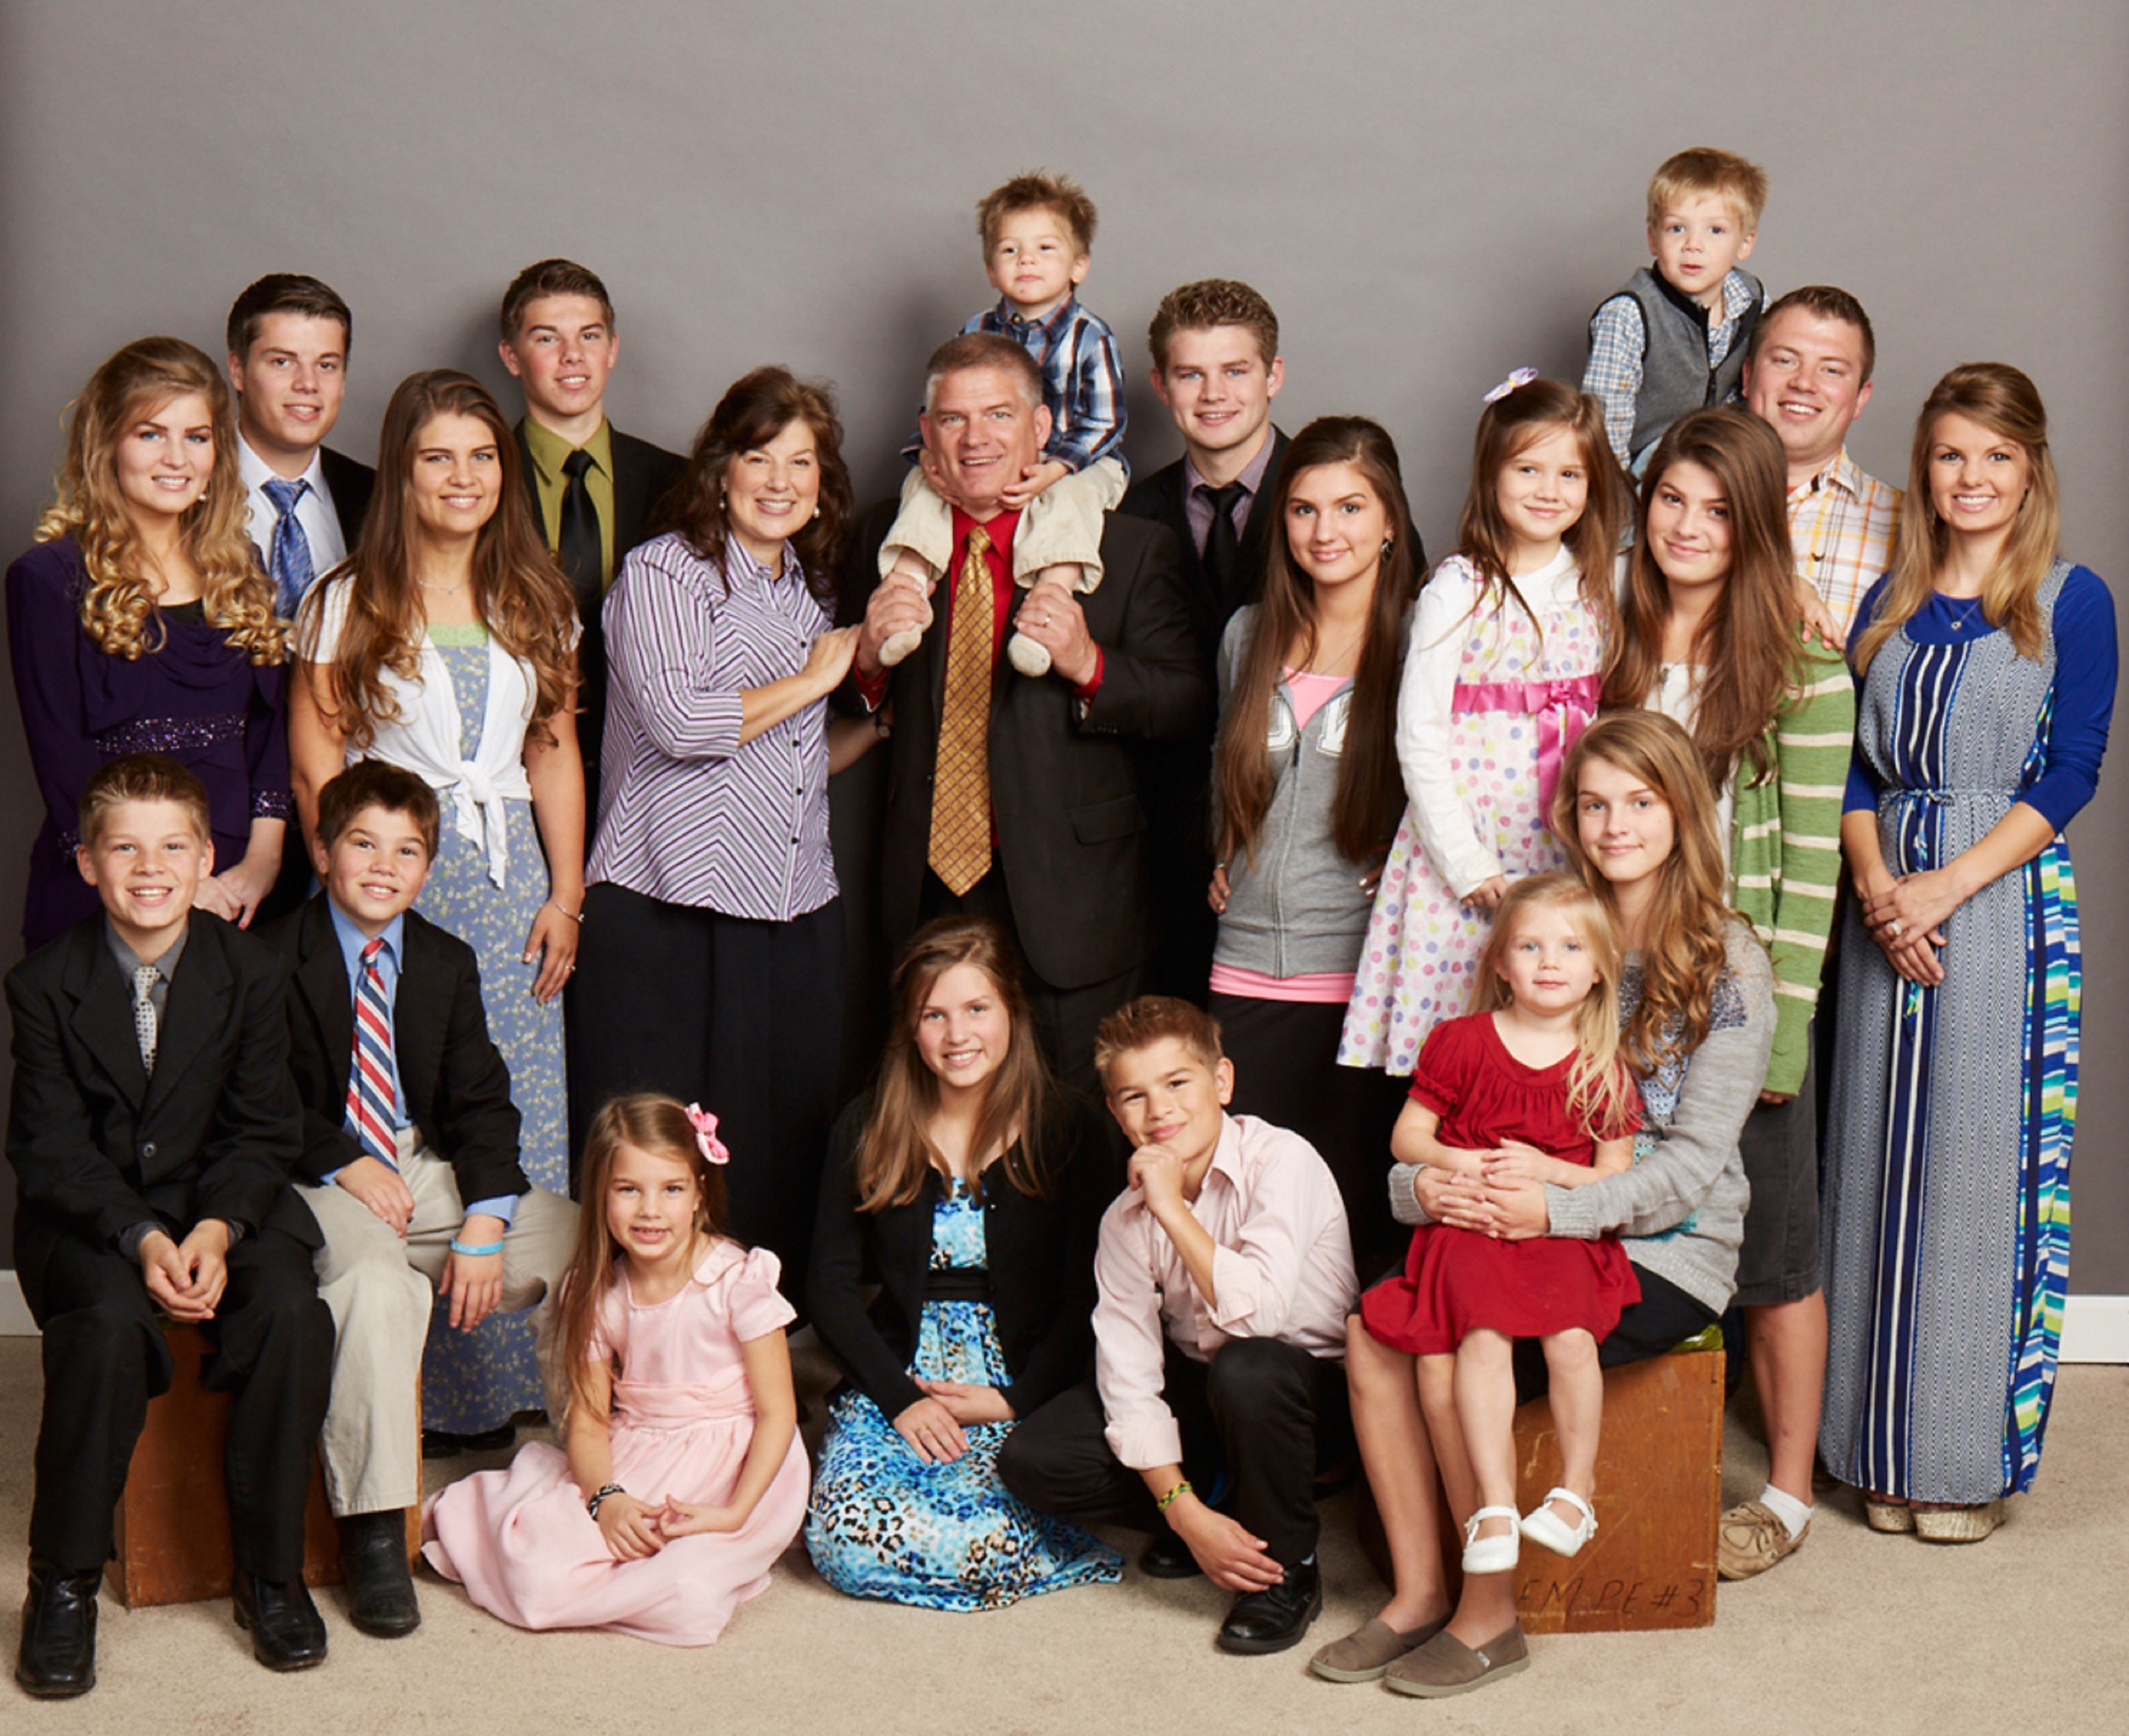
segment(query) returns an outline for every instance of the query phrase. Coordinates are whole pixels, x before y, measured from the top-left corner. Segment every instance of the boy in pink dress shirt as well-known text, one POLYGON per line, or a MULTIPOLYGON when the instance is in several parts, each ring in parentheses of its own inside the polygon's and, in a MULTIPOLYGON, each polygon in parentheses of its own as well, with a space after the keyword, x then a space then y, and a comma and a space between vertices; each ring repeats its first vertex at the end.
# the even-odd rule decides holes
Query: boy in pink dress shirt
POLYGON ((1141 1525, 1155 1534, 1140 1565, 1155 1577, 1186 1577, 1202 1571, 1236 1596, 1217 1640, 1229 1653, 1268 1653, 1297 1643, 1322 1606, 1313 1487, 1320 1420, 1342 1420, 1344 1323, 1357 1291, 1345 1210, 1331 1171, 1305 1139, 1254 1118, 1226 1114, 1235 1081, 1214 1020, 1201 1009, 1171 996, 1141 996, 1102 1023, 1096 1055, 1110 1108, 1133 1146, 1126 1188, 1104 1215, 1097 1255, 1096 1378, 1053 1401, 1013 1431, 998 1462, 1003 1480, 1031 1505, 1060 1515, 1141 1525))

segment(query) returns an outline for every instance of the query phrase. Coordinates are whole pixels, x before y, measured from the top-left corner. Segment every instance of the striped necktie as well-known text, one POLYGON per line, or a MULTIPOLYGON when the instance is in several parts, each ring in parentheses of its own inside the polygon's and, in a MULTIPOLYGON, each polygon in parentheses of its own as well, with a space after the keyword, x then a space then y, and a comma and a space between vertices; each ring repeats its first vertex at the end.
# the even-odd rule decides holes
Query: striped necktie
POLYGON ((955 896, 964 895, 988 873, 991 861, 990 804, 987 739, 995 641, 995 602, 993 578, 984 554, 992 545, 982 526, 972 526, 952 600, 928 849, 928 864, 955 896))
POLYGON ((346 1122, 364 1156, 374 1158, 395 1170, 397 1149, 393 1125, 393 1084, 391 1011, 377 960, 384 942, 381 937, 368 941, 362 950, 360 973, 355 997, 355 1041, 347 1099, 346 1122))
POLYGON ((269 570, 276 587, 278 615, 292 619, 315 576, 312 552, 305 533, 295 514, 296 505, 310 488, 307 481, 269 478, 261 486, 279 514, 269 548, 269 570))

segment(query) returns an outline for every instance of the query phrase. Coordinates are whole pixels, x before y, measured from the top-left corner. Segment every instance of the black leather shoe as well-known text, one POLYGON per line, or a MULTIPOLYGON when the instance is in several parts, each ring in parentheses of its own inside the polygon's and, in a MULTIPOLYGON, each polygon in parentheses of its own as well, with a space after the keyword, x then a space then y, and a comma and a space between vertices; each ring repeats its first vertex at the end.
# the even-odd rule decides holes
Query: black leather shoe
POLYGON ((422 1619, 407 1560, 405 1509, 395 1509, 347 1516, 340 1521, 340 1558, 345 1583, 350 1622, 360 1631, 376 1638, 396 1638, 412 1632, 422 1619))
POLYGON ((31 1696, 56 1699, 84 1695, 95 1686, 94 1658, 100 1569, 65 1571, 33 1556, 31 1559, 16 1675, 18 1684, 31 1696))
POLYGON ((1236 1600, 1216 1638, 1218 1647, 1227 1653, 1251 1655, 1276 1653, 1298 1643, 1322 1607, 1322 1597, 1319 1566, 1312 1561, 1287 1567, 1282 1583, 1262 1591, 1245 1594, 1236 1600))
POLYGON ((1165 1525, 1151 1535, 1137 1562, 1140 1570, 1150 1577, 1165 1580, 1179 1580, 1201 1576, 1203 1571, 1181 1538, 1165 1525))
POLYGON ((515 1421, 504 1423, 492 1429, 469 1434, 461 1434, 440 1429, 423 1429, 422 1437, 423 1458, 427 1460, 451 1458, 464 1453, 497 1450, 510 1447, 515 1441, 515 1421))
POLYGON ((233 1609, 237 1624, 250 1633, 255 1658, 270 1670, 288 1672, 315 1667, 324 1660, 327 1650, 326 1627, 300 1576, 288 1583, 258 1581, 240 1569, 234 1575, 233 1609))

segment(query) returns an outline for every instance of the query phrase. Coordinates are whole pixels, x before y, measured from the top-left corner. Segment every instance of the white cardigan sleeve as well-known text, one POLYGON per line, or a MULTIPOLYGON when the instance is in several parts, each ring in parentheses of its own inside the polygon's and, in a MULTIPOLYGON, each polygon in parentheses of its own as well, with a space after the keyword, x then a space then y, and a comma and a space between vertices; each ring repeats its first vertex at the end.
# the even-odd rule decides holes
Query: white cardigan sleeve
POLYGON ((1419 593, 1398 695, 1396 750, 1418 835, 1430 863, 1460 899, 1504 870, 1497 856, 1480 841, 1469 812, 1456 794, 1450 761, 1453 693, 1460 675, 1469 616, 1482 590, 1474 568, 1461 556, 1451 555, 1442 562, 1419 593))

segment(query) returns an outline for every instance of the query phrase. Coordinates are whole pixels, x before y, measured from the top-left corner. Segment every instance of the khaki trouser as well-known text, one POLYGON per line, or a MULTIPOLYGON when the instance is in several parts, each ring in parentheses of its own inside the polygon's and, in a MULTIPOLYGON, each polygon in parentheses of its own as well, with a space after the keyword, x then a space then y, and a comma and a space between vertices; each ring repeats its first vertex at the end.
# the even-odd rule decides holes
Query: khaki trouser
MULTIPOLYGON (((409 1128, 398 1133, 398 1168, 415 1201, 413 1213, 403 1239, 351 1194, 336 1185, 298 1187, 325 1235, 315 1262, 319 1293, 331 1313, 336 1332, 331 1397, 320 1439, 327 1494, 336 1517, 412 1506, 422 1496, 418 1420, 419 1375, 436 1287, 464 1212, 453 1169, 409 1128)), ((535 1320, 545 1368, 555 1292, 574 1248, 577 1206, 536 1186, 517 1199, 515 1218, 503 1238, 502 1310, 514 1312, 540 1304, 535 1320)))
MULTIPOLYGON (((1100 547, 1104 516, 1122 498, 1127 477, 1120 462, 1107 458, 1083 470, 1060 478, 1026 507, 1013 540, 1013 576, 1018 587, 1030 588, 1041 568, 1059 564, 1078 564, 1083 568, 1082 592, 1096 590, 1103 573, 1100 547)), ((953 545, 952 508, 926 484, 920 468, 912 467, 904 482, 899 511, 883 544, 879 561, 883 578, 893 568, 898 550, 906 548, 925 561, 936 578, 950 562, 953 545)))

